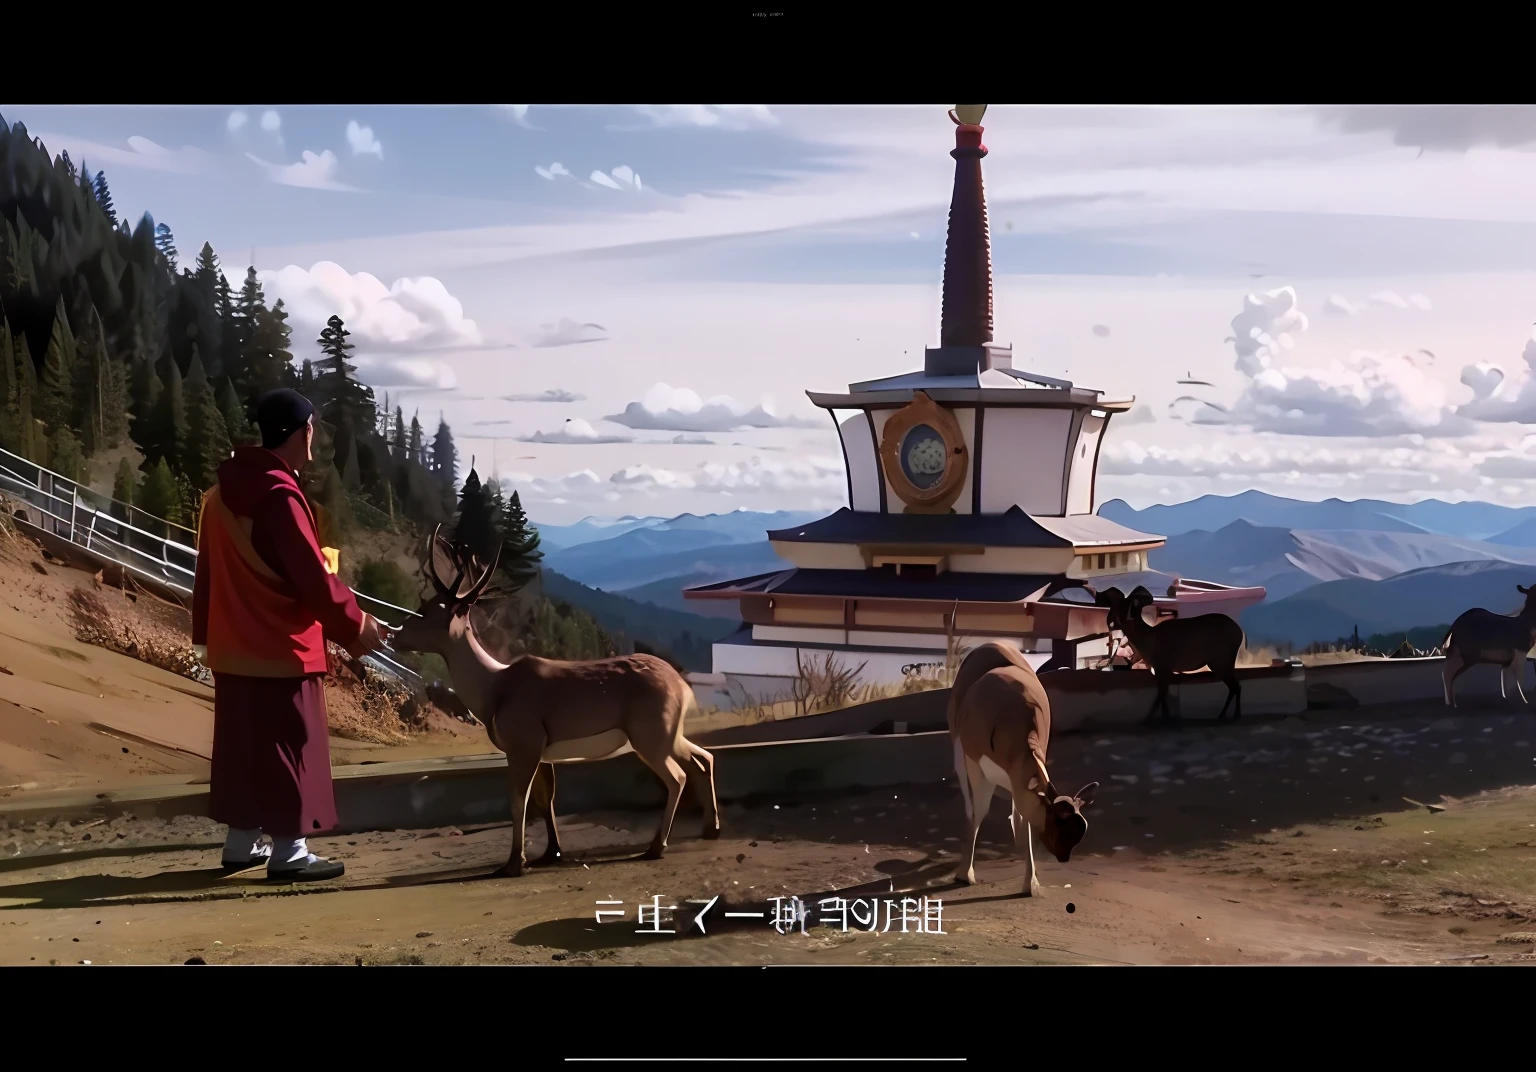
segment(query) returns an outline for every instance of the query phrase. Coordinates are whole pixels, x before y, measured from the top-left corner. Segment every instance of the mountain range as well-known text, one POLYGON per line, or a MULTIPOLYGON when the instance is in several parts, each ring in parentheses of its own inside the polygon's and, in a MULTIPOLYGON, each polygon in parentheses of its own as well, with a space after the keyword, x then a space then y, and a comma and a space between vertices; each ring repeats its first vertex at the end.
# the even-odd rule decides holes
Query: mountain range
MULTIPOLYGON (((1309 502, 1253 491, 1137 510, 1117 498, 1102 505, 1100 515, 1139 530, 1165 536, 1168 543, 1150 554, 1152 569, 1232 585, 1265 587, 1267 600, 1245 611, 1242 622, 1254 643, 1332 641, 1358 628, 1361 635, 1443 624, 1478 603, 1503 614, 1521 601, 1514 585, 1536 583, 1536 507, 1512 508, 1478 501, 1401 504, 1374 500, 1309 502)), ((690 663, 702 661, 708 644, 738 620, 735 602, 684 600, 683 588, 788 568, 767 543, 766 532, 816 519, 819 512, 738 512, 709 515, 590 517, 571 525, 540 527, 547 571, 558 576, 563 597, 592 611, 601 603, 606 626, 633 634, 651 606, 665 634, 690 648, 690 663)))

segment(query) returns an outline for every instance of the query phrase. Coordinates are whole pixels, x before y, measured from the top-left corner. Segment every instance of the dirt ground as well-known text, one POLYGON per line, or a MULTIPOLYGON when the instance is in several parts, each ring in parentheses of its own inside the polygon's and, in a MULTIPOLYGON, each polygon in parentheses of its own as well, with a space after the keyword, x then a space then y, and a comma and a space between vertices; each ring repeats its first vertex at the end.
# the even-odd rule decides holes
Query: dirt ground
MULTIPOLYGON (((1368 724, 1332 716, 1253 725, 1062 738, 1053 744, 1052 773, 1065 786, 1100 780, 1087 838, 1066 866, 1037 853, 1045 894, 1025 900, 1001 804, 983 829, 977 888, 952 885, 963 819, 959 792, 950 784, 725 806, 721 840, 700 841, 698 812, 685 808, 663 861, 633 859, 655 827, 650 812, 561 817, 567 862, 510 880, 489 874, 506 858, 507 827, 367 834, 315 840, 316 850, 347 861, 340 883, 308 889, 267 885, 256 872, 221 879, 215 869, 222 829, 201 819, 0 830, 0 963, 365 963, 716 964, 811 963, 1386 964, 1531 962, 1536 946, 1536 714, 1470 709, 1451 719, 1440 707, 1368 724), (871 934, 866 900, 845 932, 815 915, 817 901, 832 896, 896 900, 896 924, 885 909, 871 934), (702 935, 637 934, 639 902, 679 907, 663 924, 685 932, 700 903, 719 895, 702 935), (940 900, 944 933, 900 932, 901 898, 940 900), (775 932, 770 898, 795 895, 812 904, 805 934, 775 932), (725 918, 726 910, 769 912, 764 919, 725 918), (598 923, 598 909, 625 912, 598 923)), ((530 859, 543 852, 542 824, 530 826, 530 859)))

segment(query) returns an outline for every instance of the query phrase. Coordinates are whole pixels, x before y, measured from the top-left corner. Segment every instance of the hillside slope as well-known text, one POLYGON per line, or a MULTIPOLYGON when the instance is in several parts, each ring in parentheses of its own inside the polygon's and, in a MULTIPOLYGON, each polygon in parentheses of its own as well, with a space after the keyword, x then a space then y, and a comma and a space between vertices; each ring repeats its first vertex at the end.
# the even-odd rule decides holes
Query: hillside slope
POLYGON ((543 592, 550 600, 562 600, 586 611, 611 635, 621 635, 632 643, 636 638, 673 656, 690 671, 709 672, 712 668, 712 643, 737 630, 740 622, 702 616, 634 600, 615 593, 597 591, 548 568, 542 571, 543 592))

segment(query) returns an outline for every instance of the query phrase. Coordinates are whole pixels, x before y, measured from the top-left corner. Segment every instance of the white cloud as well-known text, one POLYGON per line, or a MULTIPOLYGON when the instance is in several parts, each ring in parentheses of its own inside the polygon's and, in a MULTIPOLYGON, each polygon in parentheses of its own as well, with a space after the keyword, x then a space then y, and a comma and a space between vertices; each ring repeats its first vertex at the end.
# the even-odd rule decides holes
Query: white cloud
POLYGON ((690 470, 677 470, 641 463, 614 472, 605 480, 588 468, 554 479, 515 473, 502 478, 504 486, 517 488, 525 500, 544 503, 614 501, 627 497, 652 497, 665 493, 709 491, 734 496, 794 494, 801 503, 834 504, 841 502, 847 492, 841 459, 817 456, 780 462, 754 456, 742 463, 707 463, 690 470))
POLYGON ((296 265, 257 273, 269 297, 284 299, 295 323, 314 335, 332 314, 343 318, 359 351, 412 351, 485 348, 486 343, 474 321, 465 318, 462 304, 448 292, 440 280, 430 277, 402 278, 387 287, 371 273, 351 274, 334 262, 321 261, 307 270, 296 265))
POLYGON ((594 170, 589 177, 591 182, 616 190, 621 189, 620 184, 606 174, 599 170, 594 170))
POLYGON ((1160 477, 1218 477, 1240 481, 1257 476, 1290 475, 1301 477, 1390 473, 1421 477, 1421 485, 1464 476, 1469 464, 1469 457, 1443 441, 1421 439, 1418 445, 1380 446, 1331 446, 1294 448, 1246 438, 1237 443, 1223 439, 1183 448, 1146 447, 1133 441, 1105 443, 1099 471, 1105 475, 1160 477))
POLYGON ((336 177, 340 162, 333 152, 327 149, 318 154, 305 149, 301 155, 301 160, 290 164, 274 164, 247 152, 247 157, 265 169, 271 179, 279 184, 301 188, 337 191, 355 191, 355 187, 340 182, 336 177))
POLYGON ((524 104, 504 104, 496 106, 517 124, 530 129, 534 129, 527 118, 530 105, 524 104))
POLYGON ((546 348, 582 344, 607 340, 606 330, 602 325, 594 323, 579 323, 567 318, 563 318, 556 324, 546 324, 534 335, 530 344, 534 348, 546 348))
POLYGON ((1416 309, 1422 311, 1430 311, 1433 305, 1428 297, 1418 292, 1405 297, 1393 291, 1385 290, 1371 294, 1365 302, 1355 302, 1337 294, 1332 295, 1325 304, 1325 312, 1334 314, 1353 315, 1363 311, 1370 305, 1401 310, 1416 309))
POLYGON ((454 390, 457 386, 457 377, 452 367, 442 361, 414 358, 359 358, 356 363, 360 380, 375 388, 412 388, 436 390, 454 390))
MULTIPOLYGON (((1299 310, 1295 290, 1287 286, 1261 296, 1249 294, 1242 312, 1232 322, 1236 368, 1249 379, 1237 401, 1224 413, 1208 407, 1192 418, 1196 424, 1240 424, 1253 430, 1324 436, 1377 436, 1424 432, 1451 435, 1465 434, 1471 428, 1451 410, 1444 386, 1410 358, 1357 351, 1322 368, 1276 367, 1272 362, 1280 351, 1294 348, 1294 335, 1307 330, 1308 320, 1299 310)), ((1373 302, 1407 308, 1409 303, 1389 291, 1372 295, 1373 302)))
POLYGON ((715 441, 710 439, 706 436, 679 434, 669 441, 673 444, 680 445, 714 445, 715 441))
POLYGON ((278 133, 281 129, 281 117, 277 111, 269 109, 263 112, 260 118, 260 125, 263 131, 270 133, 278 133))
POLYGON ((1250 294, 1246 297, 1243 310, 1231 323, 1234 335, 1238 370, 1248 376, 1253 376, 1268 366, 1279 350, 1294 348, 1293 332, 1300 333, 1308 329, 1308 319, 1298 308, 1296 293, 1292 287, 1286 286, 1262 295, 1250 294))
POLYGON ((643 189, 640 178, 628 165, 621 165, 604 174, 601 170, 594 170, 589 177, 590 183, 610 189, 619 190, 630 189, 638 192, 643 189))
POLYGON ((1157 419, 1150 405, 1145 402, 1132 407, 1127 413, 1119 415, 1111 419, 1111 427, 1121 428, 1156 423, 1157 419))
POLYGON ((354 156, 369 154, 382 159, 383 153, 381 144, 375 136, 371 127, 362 126, 352 119, 347 125, 346 137, 354 156))
POLYGON ((777 126, 779 121, 766 105, 684 105, 633 105, 634 110, 657 127, 699 127, 729 130, 748 130, 777 126))
POLYGON ((154 171, 187 174, 203 173, 212 170, 217 159, 206 151, 190 146, 170 149, 142 136, 132 136, 125 139, 126 149, 65 135, 47 133, 35 135, 53 153, 66 150, 75 161, 89 164, 93 172, 101 170, 103 166, 125 166, 154 171))
POLYGON ((571 403, 585 400, 586 396, 563 389, 556 388, 537 393, 521 394, 511 394, 502 396, 503 400, 514 402, 571 403))
POLYGON ((625 436, 606 435, 597 431, 587 421, 579 419, 567 419, 563 426, 552 431, 539 431, 530 435, 518 437, 523 442, 557 444, 608 444, 633 442, 633 437, 625 436))
POLYGON ((1459 407, 1458 413, 1466 417, 1487 422, 1536 424, 1536 330, 1532 330, 1520 357, 1526 367, 1524 375, 1517 387, 1506 382, 1506 374, 1501 366, 1487 362, 1464 366, 1459 381, 1472 389, 1474 397, 1471 402, 1459 407))
POLYGON ((535 166, 534 170, 539 176, 553 182, 559 176, 571 176, 571 172, 558 162, 554 162, 547 168, 540 166, 535 166))
POLYGON ((622 165, 611 170, 611 175, 621 183, 637 191, 643 190, 640 178, 628 165, 622 165))
POLYGON ((1536 144, 1536 108, 1528 104, 1456 104, 1452 105, 1353 105, 1319 106, 1314 110, 1321 118, 1345 131, 1356 133, 1377 132, 1391 134, 1394 145, 1430 150, 1461 152, 1480 147, 1515 148, 1536 144))
POLYGON ((749 408, 727 396, 717 396, 705 401, 694 390, 673 388, 665 383, 657 383, 646 395, 643 401, 629 403, 623 412, 605 418, 633 429, 690 432, 722 432, 748 428, 819 427, 821 423, 792 417, 778 417, 763 404, 749 408))
POLYGON ((235 133, 242 129, 247 123, 249 118, 246 112, 238 109, 230 112, 226 120, 226 124, 227 130, 231 133, 235 133))
POLYGON ((1108 326, 1101 324, 1096 324, 1092 326, 1092 333, 1099 337, 1107 337, 1112 333, 1108 326))

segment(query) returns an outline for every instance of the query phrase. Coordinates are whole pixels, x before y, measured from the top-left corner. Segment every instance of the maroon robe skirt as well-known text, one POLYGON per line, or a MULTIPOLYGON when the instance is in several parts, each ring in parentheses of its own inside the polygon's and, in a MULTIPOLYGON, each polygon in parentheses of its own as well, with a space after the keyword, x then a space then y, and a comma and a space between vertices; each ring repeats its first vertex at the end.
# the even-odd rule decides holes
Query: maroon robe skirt
POLYGON ((210 782, 210 818, 237 829, 258 829, 277 837, 304 837, 338 828, 330 759, 323 675, 289 678, 264 678, 215 673, 214 732, 210 782))

